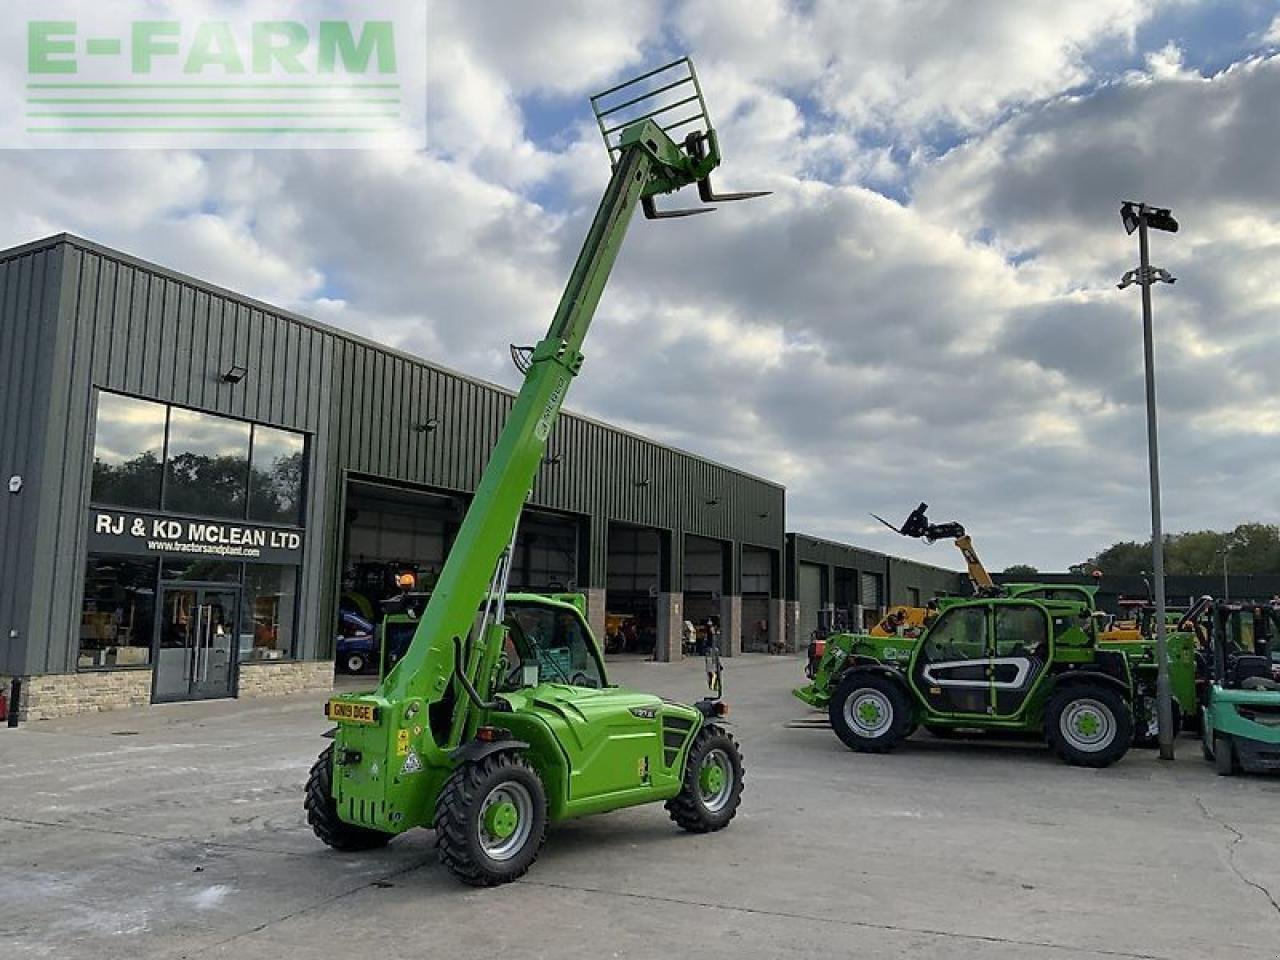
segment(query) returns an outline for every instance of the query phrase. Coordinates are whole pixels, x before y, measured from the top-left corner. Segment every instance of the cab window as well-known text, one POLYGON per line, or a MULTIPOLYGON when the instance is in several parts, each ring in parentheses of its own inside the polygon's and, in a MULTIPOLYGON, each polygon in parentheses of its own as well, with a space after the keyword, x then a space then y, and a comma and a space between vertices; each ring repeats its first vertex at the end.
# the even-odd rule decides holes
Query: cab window
POLYGON ((504 653, 504 675, 499 679, 503 689, 513 689, 526 684, 536 669, 537 683, 558 683, 589 688, 602 687, 602 674, 591 642, 580 618, 573 611, 538 605, 508 606, 505 624, 509 631, 504 653))
POLYGON ((986 658, 986 648, 986 607, 958 607, 945 612, 930 631, 923 653, 928 662, 959 661, 986 658))
POLYGON ((1027 657, 1042 661, 1048 656, 1048 638, 1046 617, 1039 607, 1028 605, 1003 605, 995 607, 995 652, 997 657, 1027 657))

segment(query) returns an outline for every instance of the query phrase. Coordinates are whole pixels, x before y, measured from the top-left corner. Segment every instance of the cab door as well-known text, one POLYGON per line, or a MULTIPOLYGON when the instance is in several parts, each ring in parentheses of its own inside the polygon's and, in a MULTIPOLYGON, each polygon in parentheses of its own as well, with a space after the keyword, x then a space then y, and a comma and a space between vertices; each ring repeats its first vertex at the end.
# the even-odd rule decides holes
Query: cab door
POLYGON ((991 655, 989 636, 989 605, 977 604, 971 606, 953 606, 942 613, 923 638, 912 667, 912 678, 920 694, 931 709, 938 713, 989 716, 991 655))
POLYGON ((994 716, 1009 717, 1021 711, 1036 684, 1047 668, 1050 658, 1050 619, 1047 611, 1035 603, 997 603, 992 610, 993 655, 991 662, 991 691, 994 716))

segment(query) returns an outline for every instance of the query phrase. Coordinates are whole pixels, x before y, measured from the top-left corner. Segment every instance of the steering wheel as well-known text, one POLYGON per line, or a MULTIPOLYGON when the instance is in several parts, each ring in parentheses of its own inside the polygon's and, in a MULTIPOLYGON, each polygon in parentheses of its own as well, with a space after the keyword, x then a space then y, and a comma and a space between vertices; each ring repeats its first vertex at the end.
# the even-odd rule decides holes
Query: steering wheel
POLYGON ((580 671, 573 674, 570 679, 571 685, 589 688, 597 688, 597 683, 584 672, 580 671))

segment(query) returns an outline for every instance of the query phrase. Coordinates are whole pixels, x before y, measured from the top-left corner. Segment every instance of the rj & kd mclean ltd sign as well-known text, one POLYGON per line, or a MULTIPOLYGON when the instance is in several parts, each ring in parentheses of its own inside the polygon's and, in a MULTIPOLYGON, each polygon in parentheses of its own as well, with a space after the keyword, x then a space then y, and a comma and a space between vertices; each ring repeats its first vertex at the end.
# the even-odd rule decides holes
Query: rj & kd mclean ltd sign
POLYGON ((295 564, 300 562, 304 538, 301 531, 245 523, 214 520, 165 517, 121 511, 95 509, 90 511, 89 550, 93 551, 148 555, 170 555, 295 564))

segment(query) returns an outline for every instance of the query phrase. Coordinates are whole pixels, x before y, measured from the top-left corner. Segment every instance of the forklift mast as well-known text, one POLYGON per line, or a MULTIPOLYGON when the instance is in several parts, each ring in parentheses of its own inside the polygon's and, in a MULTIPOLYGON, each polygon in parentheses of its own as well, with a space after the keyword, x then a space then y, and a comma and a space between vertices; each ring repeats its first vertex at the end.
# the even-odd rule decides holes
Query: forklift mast
POLYGON ((691 61, 685 57, 592 97, 592 103, 612 164, 612 174, 546 336, 533 347, 511 347, 512 358, 524 380, 407 651, 381 684, 377 694, 393 702, 418 696, 432 703, 447 697, 450 681, 456 698, 448 746, 474 735, 479 708, 502 710, 505 704, 489 700, 492 675, 505 637, 503 602, 517 525, 571 382, 583 366, 582 344, 637 205, 652 220, 709 212, 706 208, 660 212, 653 198, 695 184, 704 202, 746 199, 763 193, 716 195, 709 176, 720 162, 720 151, 691 61), (477 643, 468 643, 478 609, 485 606, 477 643), (670 134, 678 128, 688 131, 679 143, 670 134))

